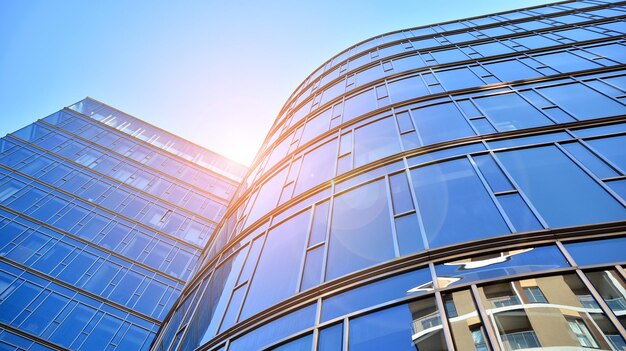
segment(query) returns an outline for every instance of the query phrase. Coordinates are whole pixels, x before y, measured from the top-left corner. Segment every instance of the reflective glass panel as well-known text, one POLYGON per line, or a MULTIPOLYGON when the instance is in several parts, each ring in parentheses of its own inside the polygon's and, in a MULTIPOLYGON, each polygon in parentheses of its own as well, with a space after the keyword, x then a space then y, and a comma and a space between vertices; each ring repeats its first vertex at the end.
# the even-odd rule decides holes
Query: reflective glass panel
POLYGON ((458 243, 510 232, 491 197, 471 165, 468 159, 462 158, 417 168, 411 171, 414 189, 430 247, 435 247, 458 243))
POLYGON ((328 257, 326 280, 331 280, 343 275, 387 260, 394 257, 394 251, 389 210, 386 191, 386 185, 384 180, 379 180, 374 182, 364 185, 335 197, 332 218, 328 257))
POLYGON ((349 351, 364 351, 395 350, 400 351, 431 350, 447 350, 444 339, 440 317, 433 297, 407 304, 394 307, 363 316, 350 321, 349 351))
POLYGON ((242 313, 242 319, 252 315, 293 295, 297 290, 297 285, 300 272, 300 264, 304 252, 307 230, 309 222, 310 212, 305 211, 271 229, 268 234, 257 268, 254 274, 242 313))
POLYGON ((363 309, 381 304, 390 301, 412 295, 417 295, 432 291, 431 276, 428 268, 424 268, 395 276, 364 285, 330 297, 323 300, 322 314, 321 318, 322 322, 330 320, 363 309))
POLYGON ((536 147, 497 153, 497 156, 511 176, 549 226, 554 227, 600 222, 614 221, 626 218, 626 211, 622 205, 555 146, 536 147))
POLYGON ((485 286, 478 289, 487 313, 490 317, 501 348, 505 350, 512 350, 534 348, 557 348, 574 350, 591 348, 602 350, 614 350, 614 342, 623 344, 623 340, 615 328, 602 312, 596 302, 577 276, 573 274, 561 276, 531 278, 485 286), (525 288, 540 290, 546 303, 538 303, 530 300, 527 294, 523 292, 525 288))

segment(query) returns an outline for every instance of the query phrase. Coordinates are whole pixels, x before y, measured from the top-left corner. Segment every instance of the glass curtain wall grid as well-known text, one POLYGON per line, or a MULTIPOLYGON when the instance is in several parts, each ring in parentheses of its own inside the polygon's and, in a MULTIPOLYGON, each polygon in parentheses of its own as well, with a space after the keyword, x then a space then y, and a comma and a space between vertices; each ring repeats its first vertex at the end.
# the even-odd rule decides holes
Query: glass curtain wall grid
POLYGON ((336 55, 307 77, 287 100, 209 244, 200 254, 198 270, 168 314, 151 348, 156 351, 191 350, 229 351, 250 350, 421 350, 514 350, 540 348, 623 350, 626 346, 626 235, 626 1, 582 0, 557 3, 393 32, 366 40, 336 55))
POLYGON ((148 124, 90 98, 86 98, 71 107, 57 112, 0 139, 0 349, 6 350, 148 350, 163 320, 197 267, 199 255, 219 223, 238 184, 243 166, 148 124))

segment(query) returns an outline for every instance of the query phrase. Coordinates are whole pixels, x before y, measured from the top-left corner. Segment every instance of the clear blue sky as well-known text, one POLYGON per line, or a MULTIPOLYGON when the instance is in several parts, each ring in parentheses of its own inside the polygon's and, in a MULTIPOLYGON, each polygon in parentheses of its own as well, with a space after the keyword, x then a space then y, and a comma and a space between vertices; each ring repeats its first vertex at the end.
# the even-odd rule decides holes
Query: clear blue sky
POLYGON ((125 0, 89 1, 42 1, 0 0, 0 135, 6 134, 88 96, 93 97, 197 143, 245 163, 252 159, 284 101, 305 77, 331 56, 364 39, 393 30, 547 3, 540 0, 452 0, 374 1, 356 0, 178 1, 129 1, 125 0))

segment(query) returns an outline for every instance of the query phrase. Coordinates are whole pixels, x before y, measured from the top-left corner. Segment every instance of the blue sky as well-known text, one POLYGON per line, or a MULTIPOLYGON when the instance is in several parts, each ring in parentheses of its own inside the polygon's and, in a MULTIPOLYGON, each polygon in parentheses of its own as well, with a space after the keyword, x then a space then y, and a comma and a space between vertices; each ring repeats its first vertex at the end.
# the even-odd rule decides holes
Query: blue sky
POLYGON ((118 0, 96 1, 40 1, 0 0, 0 135, 6 134, 88 96, 93 97, 197 143, 244 163, 250 162, 284 101, 304 78, 327 59, 357 42, 388 31, 546 3, 539 0, 517 0, 377 1, 340 0, 194 1, 126 1, 118 0))

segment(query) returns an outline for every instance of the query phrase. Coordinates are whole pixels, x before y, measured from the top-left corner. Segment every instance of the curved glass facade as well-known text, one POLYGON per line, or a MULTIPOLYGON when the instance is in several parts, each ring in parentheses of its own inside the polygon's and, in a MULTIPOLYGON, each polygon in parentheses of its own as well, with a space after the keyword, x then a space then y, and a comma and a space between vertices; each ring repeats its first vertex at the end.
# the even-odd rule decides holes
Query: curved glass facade
POLYGON ((566 2, 394 32, 359 43, 326 62, 298 87, 280 112, 250 170, 200 260, 200 268, 170 312, 153 345, 154 350, 490 350, 543 348, 622 350, 626 345, 626 276, 623 266, 626 262, 626 90, 625 3, 587 0, 566 2))

